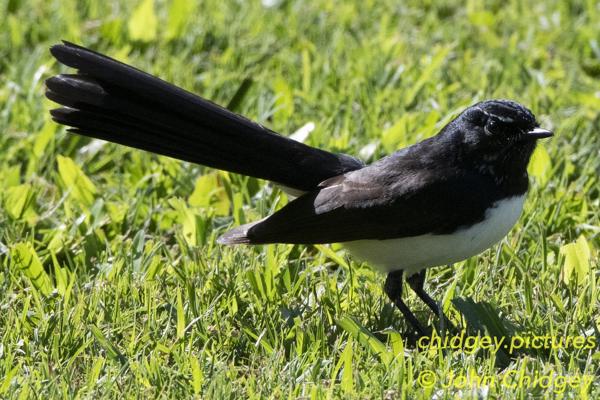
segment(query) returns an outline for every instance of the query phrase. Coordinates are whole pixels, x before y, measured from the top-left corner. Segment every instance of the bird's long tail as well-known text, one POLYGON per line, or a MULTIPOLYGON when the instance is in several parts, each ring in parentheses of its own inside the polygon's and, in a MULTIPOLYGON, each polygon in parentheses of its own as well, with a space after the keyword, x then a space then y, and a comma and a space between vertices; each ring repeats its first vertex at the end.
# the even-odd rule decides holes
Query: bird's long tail
POLYGON ((211 102, 130 66, 80 46, 65 42, 51 47, 51 52, 60 63, 78 70, 76 74, 53 76, 46 81, 48 98, 64 106, 50 111, 54 120, 70 127, 70 132, 105 140, 179 159, 245 175, 266 179, 302 191, 310 191, 327 178, 362 167, 362 162, 343 154, 335 154, 311 147, 287 138, 211 102))

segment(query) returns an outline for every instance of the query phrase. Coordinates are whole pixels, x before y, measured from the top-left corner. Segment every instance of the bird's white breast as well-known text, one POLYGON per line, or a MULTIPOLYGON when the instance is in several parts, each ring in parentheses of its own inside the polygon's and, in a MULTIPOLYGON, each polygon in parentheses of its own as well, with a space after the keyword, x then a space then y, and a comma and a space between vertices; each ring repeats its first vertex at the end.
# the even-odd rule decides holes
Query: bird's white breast
POLYGON ((439 235, 429 234, 395 239, 379 240, 362 240, 341 243, 354 256, 371 264, 384 272, 399 270, 404 270, 407 276, 414 274, 425 268, 453 263, 460 261, 480 253, 502 239, 510 230, 516 222, 522 211, 525 195, 503 199, 497 202, 486 211, 484 220, 474 225, 463 227, 452 233, 439 235))

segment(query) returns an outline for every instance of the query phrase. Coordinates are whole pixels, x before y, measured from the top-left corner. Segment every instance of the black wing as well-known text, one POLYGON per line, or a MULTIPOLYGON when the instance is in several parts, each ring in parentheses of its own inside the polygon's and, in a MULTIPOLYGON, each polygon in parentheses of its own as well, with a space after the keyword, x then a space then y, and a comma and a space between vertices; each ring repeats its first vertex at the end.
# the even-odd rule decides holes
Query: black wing
POLYGON ((442 169, 404 160, 399 163, 392 156, 370 166, 326 181, 321 189, 304 195, 262 221, 237 228, 227 233, 220 239, 220 243, 283 243, 306 244, 329 243, 368 239, 390 239, 431 233, 436 234, 451 233, 459 227, 483 220, 487 208, 497 194, 493 182, 478 174, 457 170, 442 169))

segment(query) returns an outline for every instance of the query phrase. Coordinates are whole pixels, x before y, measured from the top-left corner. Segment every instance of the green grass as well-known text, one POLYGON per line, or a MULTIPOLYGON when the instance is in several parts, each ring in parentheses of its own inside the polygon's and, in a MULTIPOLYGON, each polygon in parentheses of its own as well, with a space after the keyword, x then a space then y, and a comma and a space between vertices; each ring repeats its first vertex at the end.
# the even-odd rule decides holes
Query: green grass
MULTIPOLYGON (((192 398, 438 398, 599 398, 600 354, 597 349, 529 350, 510 354, 463 350, 423 351, 399 340, 407 325, 382 292, 383 276, 349 258, 338 248, 293 246, 221 247, 214 239, 231 226, 266 215, 286 202, 285 195, 263 182, 70 135, 50 121, 42 80, 59 71, 47 48, 63 38, 99 49, 226 106, 246 78, 253 82, 235 110, 287 135, 311 121, 316 126, 306 143, 373 159, 435 133, 462 108, 485 98, 511 98, 530 106, 542 124, 558 133, 535 154, 531 189, 521 221, 502 243, 478 256, 450 267, 430 269, 427 287, 459 324, 461 310, 472 330, 479 327, 496 336, 522 335, 585 336, 598 341, 600 284, 597 251, 600 246, 599 188, 600 158, 600 8, 596 1, 494 1, 489 3, 454 1, 281 1, 269 9, 257 1, 205 0, 187 10, 184 1, 127 2, 0 0, 0 398, 192 398), (516 374, 592 377, 592 385, 559 390, 498 385, 479 388, 442 387, 451 376, 516 374), (438 381, 430 388, 421 387, 416 378, 431 370, 438 381)), ((437 322, 411 292, 407 300, 423 322, 437 322)))

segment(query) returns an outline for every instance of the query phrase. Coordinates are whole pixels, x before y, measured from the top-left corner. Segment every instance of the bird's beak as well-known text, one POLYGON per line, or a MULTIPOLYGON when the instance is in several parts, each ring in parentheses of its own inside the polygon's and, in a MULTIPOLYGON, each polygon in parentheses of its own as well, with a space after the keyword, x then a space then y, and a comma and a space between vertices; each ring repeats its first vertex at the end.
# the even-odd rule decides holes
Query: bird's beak
POLYGON ((547 138, 553 136, 553 132, 552 131, 541 128, 538 127, 525 133, 524 136, 528 138, 534 139, 538 139, 547 138))

